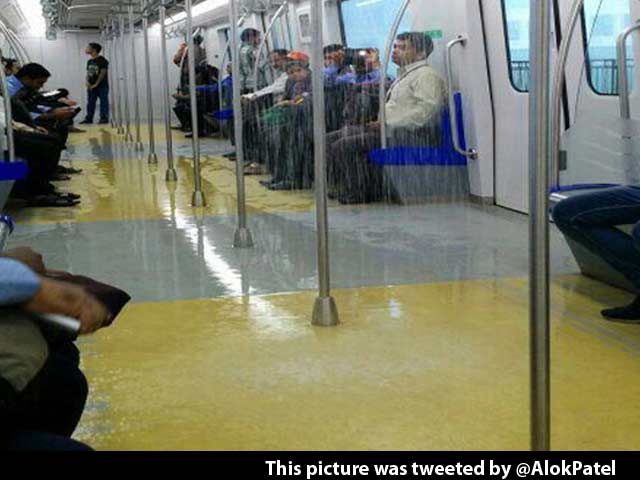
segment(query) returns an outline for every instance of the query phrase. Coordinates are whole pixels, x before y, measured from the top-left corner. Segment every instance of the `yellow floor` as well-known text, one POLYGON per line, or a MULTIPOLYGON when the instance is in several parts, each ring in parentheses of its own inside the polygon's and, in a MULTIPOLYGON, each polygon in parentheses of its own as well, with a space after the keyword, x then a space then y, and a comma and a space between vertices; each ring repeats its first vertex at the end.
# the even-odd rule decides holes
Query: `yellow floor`
MULTIPOLYGON (((308 325, 314 292, 131 304, 113 327, 80 341, 91 394, 77 437, 98 449, 528 449, 528 299, 526 278, 337 290, 335 294, 344 324, 333 329, 314 328, 308 325)), ((628 295, 576 275, 556 279, 553 291, 552 339, 553 441, 554 449, 640 449, 640 414, 635 404, 640 396, 640 327, 606 323, 596 314, 603 305, 626 301, 628 295)), ((178 159, 179 182, 172 186, 164 182, 165 163, 150 167, 143 158, 123 149, 116 161, 73 160, 85 173, 60 186, 83 195, 82 206, 72 209, 24 209, 14 212, 19 224, 172 218, 178 216, 235 214, 235 164, 219 158, 202 158, 208 207, 197 211, 189 206, 193 183, 189 159, 178 159)), ((310 192, 272 193, 259 186, 256 177, 246 178, 250 212, 307 211, 314 207, 310 192)), ((75 145, 99 142, 121 148, 109 129, 95 127, 70 137, 75 145)))
MULTIPOLYGON (((309 326, 309 312, 314 296, 311 292, 257 297, 142 304, 132 306, 113 328, 85 341, 83 348, 86 370, 93 386, 92 398, 78 437, 102 449, 528 449, 528 340, 526 286, 518 279, 342 290, 336 293, 344 324, 336 328, 322 329, 309 326)), ((640 396, 640 367, 637 348, 629 352, 627 341, 640 342, 640 328, 607 324, 582 318, 582 311, 596 311, 599 305, 579 291, 607 289, 585 279, 567 278, 553 290, 557 300, 553 311, 553 448, 558 449, 640 449, 640 414, 635 404, 640 396)))

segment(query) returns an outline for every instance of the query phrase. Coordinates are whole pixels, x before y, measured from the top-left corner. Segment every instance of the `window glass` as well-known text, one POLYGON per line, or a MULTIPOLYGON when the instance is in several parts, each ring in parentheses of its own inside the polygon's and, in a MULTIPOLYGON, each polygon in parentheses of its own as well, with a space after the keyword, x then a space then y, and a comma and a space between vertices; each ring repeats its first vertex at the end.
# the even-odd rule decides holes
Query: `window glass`
MULTIPOLYGON (((590 85, 595 92, 604 95, 618 95, 618 65, 616 51, 616 41, 621 32, 631 24, 628 0, 585 0, 584 9, 584 16, 587 50, 587 73, 590 85)), ((627 44, 627 70, 630 88, 633 88, 633 76, 634 64, 631 37, 627 44)))
MULTIPOLYGON (((356 48, 373 47, 379 49, 381 58, 384 54, 385 44, 398 11, 404 0, 342 0, 341 5, 341 11, 344 28, 345 39, 348 47, 356 48)), ((411 30, 412 23, 409 12, 406 12, 398 33, 411 30)))
POLYGON ((530 12, 529 0, 503 0, 503 7, 507 40, 507 47, 509 63, 509 72, 512 83, 515 89, 519 91, 525 92, 529 90, 530 73, 529 52, 529 34, 530 12))

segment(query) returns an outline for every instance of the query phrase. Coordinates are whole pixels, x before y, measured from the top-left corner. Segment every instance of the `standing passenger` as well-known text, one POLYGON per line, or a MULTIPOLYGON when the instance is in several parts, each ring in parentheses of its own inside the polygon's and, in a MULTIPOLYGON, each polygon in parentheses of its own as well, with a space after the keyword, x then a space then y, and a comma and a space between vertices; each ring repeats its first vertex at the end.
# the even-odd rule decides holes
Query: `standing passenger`
POLYGON ((241 37, 242 45, 240 49, 240 58, 241 92, 243 94, 251 93, 265 87, 267 83, 263 59, 257 58, 258 54, 258 47, 261 41, 261 32, 252 28, 247 28, 242 32, 241 37), (258 75, 258 81, 256 86, 254 73, 256 62, 259 62, 258 75))
POLYGON ((90 43, 84 52, 91 57, 87 63, 87 78, 88 100, 86 117, 81 124, 92 124, 95 112, 97 101, 100 100, 100 124, 105 124, 109 123, 109 91, 108 74, 109 62, 101 55, 102 45, 95 43, 90 43))

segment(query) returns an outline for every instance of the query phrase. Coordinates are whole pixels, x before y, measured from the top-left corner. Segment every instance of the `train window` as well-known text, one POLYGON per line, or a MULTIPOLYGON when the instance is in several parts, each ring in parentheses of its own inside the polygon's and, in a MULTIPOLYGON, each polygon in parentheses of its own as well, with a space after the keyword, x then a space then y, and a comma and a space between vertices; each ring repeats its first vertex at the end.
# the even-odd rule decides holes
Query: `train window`
MULTIPOLYGON (((341 0, 340 7, 345 45, 356 48, 369 47, 378 48, 382 56, 384 51, 386 42, 397 12, 404 0, 341 0)), ((411 31, 412 22, 409 13, 404 18, 399 31, 411 31)))
POLYGON ((503 0, 503 10, 505 25, 505 31, 507 47, 507 55, 509 67, 509 73, 512 84, 515 89, 521 92, 528 92, 530 79, 529 40, 529 32, 530 10, 529 0, 503 0))
MULTIPOLYGON (((587 77, 592 89, 597 93, 603 95, 618 95, 618 64, 616 50, 617 39, 621 32, 631 24, 628 0, 585 0, 584 9, 584 31, 586 35, 587 77)), ((627 71, 630 89, 633 89, 633 78, 634 62, 631 37, 627 45, 627 71)))

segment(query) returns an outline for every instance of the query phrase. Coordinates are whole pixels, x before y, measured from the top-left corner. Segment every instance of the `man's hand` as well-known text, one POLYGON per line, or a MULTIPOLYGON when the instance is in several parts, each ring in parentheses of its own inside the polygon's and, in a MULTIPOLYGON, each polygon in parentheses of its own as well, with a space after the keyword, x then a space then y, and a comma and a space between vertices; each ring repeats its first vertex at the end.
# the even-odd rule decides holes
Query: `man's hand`
POLYGON ((52 118, 59 120, 64 120, 72 117, 75 113, 75 108, 69 107, 61 107, 63 108, 58 108, 50 111, 49 113, 52 118))
POLYGON ((35 129, 38 132, 44 134, 49 134, 48 130, 43 127, 39 126, 36 126, 35 129))
POLYGON ((34 297, 25 307, 27 311, 38 314, 59 314, 77 319, 81 322, 80 334, 89 334, 96 331, 111 320, 111 316, 103 305, 83 289, 77 286, 41 277, 41 287, 34 297))
POLYGON ((44 263, 42 255, 27 247, 18 247, 13 249, 4 251, 1 256, 4 257, 13 259, 22 263, 38 274, 44 274, 46 271, 46 267, 44 263))
POLYGON ((70 99, 66 98, 62 98, 58 100, 61 103, 66 105, 70 107, 75 107, 79 104, 78 103, 70 99))
POLYGON ((367 124, 367 128, 370 130, 379 130, 381 127, 381 125, 380 121, 375 121, 367 124))

